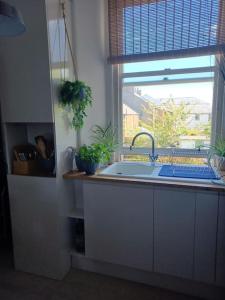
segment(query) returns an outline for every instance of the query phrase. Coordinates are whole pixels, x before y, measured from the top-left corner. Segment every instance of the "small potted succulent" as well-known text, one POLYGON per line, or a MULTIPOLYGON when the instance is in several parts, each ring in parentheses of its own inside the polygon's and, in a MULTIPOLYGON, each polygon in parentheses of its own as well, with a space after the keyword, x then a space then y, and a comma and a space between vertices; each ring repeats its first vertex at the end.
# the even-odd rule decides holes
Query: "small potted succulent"
POLYGON ((94 143, 89 146, 85 145, 81 146, 76 156, 76 160, 77 166, 79 171, 85 171, 87 175, 94 175, 98 167, 100 162, 104 162, 106 160, 107 156, 107 149, 105 145, 100 143, 94 143))
POLYGON ((215 144, 216 145, 211 146, 210 154, 210 158, 213 157, 214 159, 215 165, 217 169, 221 171, 225 171, 225 139, 218 138, 215 144))
POLYGON ((60 100, 61 104, 65 107, 67 106, 68 107, 72 110, 73 114, 73 118, 71 124, 73 128, 77 130, 78 129, 82 128, 84 124, 84 119, 87 115, 85 111, 87 107, 91 105, 93 100, 91 88, 83 82, 78 80, 74 80, 76 81, 64 81, 60 89, 60 100))

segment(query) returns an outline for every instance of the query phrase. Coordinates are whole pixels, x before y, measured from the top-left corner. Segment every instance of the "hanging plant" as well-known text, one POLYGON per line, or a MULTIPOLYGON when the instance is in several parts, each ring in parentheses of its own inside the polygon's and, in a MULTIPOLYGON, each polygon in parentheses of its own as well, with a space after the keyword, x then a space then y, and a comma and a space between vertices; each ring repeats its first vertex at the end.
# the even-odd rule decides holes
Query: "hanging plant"
MULTIPOLYGON (((82 81, 78 80, 77 65, 77 61, 75 53, 73 53, 72 45, 67 27, 65 3, 63 1, 61 4, 65 30, 65 37, 68 43, 70 55, 71 55, 72 62, 74 74, 74 81, 70 81, 65 79, 65 70, 66 60, 64 57, 64 80, 62 85, 60 88, 60 100, 61 104, 65 107, 69 107, 73 111, 73 116, 71 124, 73 128, 77 130, 83 127, 84 123, 84 119, 87 115, 85 111, 88 106, 91 106, 93 100, 92 96, 92 92, 91 88, 82 81)), ((66 42, 64 52, 66 54, 66 42)))
POLYGON ((71 124, 74 129, 79 129, 83 127, 84 123, 84 119, 87 115, 85 111, 88 106, 91 106, 92 102, 93 101, 91 88, 83 82, 78 80, 74 80, 76 81, 65 81, 61 87, 60 92, 60 100, 63 106, 67 106, 72 110, 73 114, 73 118, 71 124))

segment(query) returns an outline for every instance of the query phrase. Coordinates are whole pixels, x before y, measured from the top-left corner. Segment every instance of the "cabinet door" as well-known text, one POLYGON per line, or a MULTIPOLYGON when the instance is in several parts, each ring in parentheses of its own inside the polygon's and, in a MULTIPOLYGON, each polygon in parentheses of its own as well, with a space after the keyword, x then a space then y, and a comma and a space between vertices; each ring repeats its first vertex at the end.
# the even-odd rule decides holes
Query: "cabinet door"
POLYGON ((153 261, 153 192, 151 188, 145 189, 122 184, 123 185, 119 185, 84 183, 84 202, 85 224, 85 244, 87 257, 101 261, 123 265, 149 271, 152 271, 153 261))
POLYGON ((218 227, 217 246, 217 257, 216 276, 216 282, 218 285, 225 286, 225 193, 221 193, 219 199, 219 210, 218 227))
POLYGON ((64 270, 62 270, 62 254, 61 250, 62 245, 59 224, 58 210, 56 192, 56 180, 53 178, 43 178, 23 176, 9 175, 8 179, 10 203, 12 227, 15 267, 18 270, 59 279, 65 275, 64 270))
POLYGON ((169 189, 163 188, 159 190, 155 190, 154 221, 155 219, 154 226, 155 233, 154 242, 154 271, 167 274, 191 279, 193 271, 193 258, 194 236, 195 201, 195 194, 190 191, 187 191, 179 189, 169 189))
POLYGON ((11 0, 10 3, 18 8, 22 13, 27 30, 24 34, 16 38, 8 39, 8 38, 1 40, 0 50, 1 62, 1 71, 2 75, 1 80, 2 118, 4 122, 53 122, 51 98, 51 85, 50 80, 49 57, 46 14, 45 0, 36 1, 38 0, 11 0))
POLYGON ((209 283, 215 283, 215 268, 216 246, 217 227, 218 209, 218 193, 208 191, 206 192, 196 193, 196 213, 195 228, 194 267, 194 279, 198 281, 209 283))

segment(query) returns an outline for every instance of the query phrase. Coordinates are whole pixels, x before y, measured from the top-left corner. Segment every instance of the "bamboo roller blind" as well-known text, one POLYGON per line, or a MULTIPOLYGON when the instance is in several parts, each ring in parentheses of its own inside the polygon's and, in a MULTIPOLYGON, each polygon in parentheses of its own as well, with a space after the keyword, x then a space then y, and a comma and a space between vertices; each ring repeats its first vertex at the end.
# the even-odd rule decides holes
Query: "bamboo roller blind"
POLYGON ((112 63, 121 63, 126 62, 162 59, 174 57, 210 54, 221 52, 225 50, 225 0, 108 0, 109 20, 109 34, 110 54, 109 61, 112 63))

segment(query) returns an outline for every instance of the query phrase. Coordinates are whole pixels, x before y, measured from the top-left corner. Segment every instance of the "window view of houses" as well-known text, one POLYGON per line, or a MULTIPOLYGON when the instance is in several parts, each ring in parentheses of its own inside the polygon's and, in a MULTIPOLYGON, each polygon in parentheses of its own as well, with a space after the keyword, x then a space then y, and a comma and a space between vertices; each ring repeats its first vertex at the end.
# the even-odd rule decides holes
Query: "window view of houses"
MULTIPOLYGON (((151 88, 148 93, 142 87, 130 86, 124 86, 122 94, 123 104, 123 140, 124 146, 128 146, 136 133, 142 131, 147 131, 154 135, 158 147, 163 148, 168 148, 172 147, 190 149, 201 147, 206 147, 210 145, 211 129, 212 101, 203 100, 201 96, 202 95, 194 97, 187 94, 179 97, 175 96, 169 92, 167 97, 156 98, 151 95, 151 88)), ((148 146, 148 139, 139 139, 139 146, 148 146)), ((160 90, 162 86, 156 87, 160 90)))

